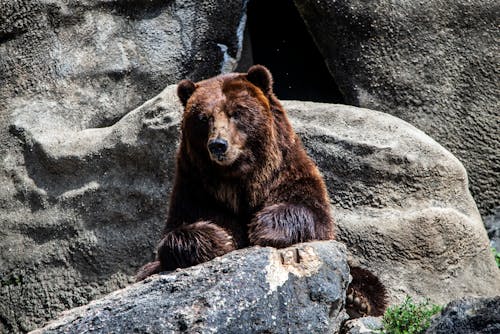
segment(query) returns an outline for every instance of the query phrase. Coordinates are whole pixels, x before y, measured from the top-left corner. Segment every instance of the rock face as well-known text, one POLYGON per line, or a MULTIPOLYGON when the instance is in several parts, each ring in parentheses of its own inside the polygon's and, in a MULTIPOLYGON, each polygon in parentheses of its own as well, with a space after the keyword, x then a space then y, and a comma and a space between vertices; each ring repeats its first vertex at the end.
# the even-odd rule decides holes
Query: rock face
POLYGON ((382 324, 381 317, 363 317, 350 320, 343 324, 342 334, 362 334, 379 333, 382 329, 383 325, 382 324))
MULTIPOLYGON (((150 260, 162 226, 173 168, 172 160, 178 135, 178 123, 162 118, 161 107, 128 113, 162 91, 164 87, 186 77, 196 80, 230 70, 239 56, 245 17, 246 0, 216 1, 101 0, 67 1, 0 0, 0 307, 0 333, 31 330, 57 315, 59 311, 84 304, 101 295, 124 286, 137 267, 150 260)), ((173 99, 166 108, 175 108, 172 114, 179 114, 173 99)))
POLYGON ((491 334, 500 333, 500 296, 492 298, 465 298, 458 300, 452 302, 444 308, 440 315, 434 319, 425 334, 446 334, 450 333, 459 334, 479 333, 484 334, 491 334))
POLYGON ((167 86, 187 77, 197 81, 234 68, 240 53, 245 19, 246 0, 233 0, 222 3, 214 0, 188 1, 129 0, 115 1, 94 0, 78 1, 53 0, 44 2, 28 0, 0 0, 0 108, 13 110, 26 105, 40 112, 49 110, 77 129, 107 126, 160 92, 167 86))
POLYGON ((334 241, 306 243, 280 250, 256 247, 237 251, 203 264, 183 270, 179 270, 166 275, 156 275, 140 283, 128 287, 87 305, 67 312, 59 319, 44 328, 32 333, 110 333, 114 332, 129 333, 165 333, 170 332, 211 333, 337 333, 347 316, 343 309, 346 290, 349 278, 345 246, 334 241))
POLYGON ((400 1, 324 0, 294 0, 326 61, 331 72, 349 104, 390 113, 411 123, 431 136, 457 156, 465 164, 471 181, 470 188, 483 214, 490 214, 493 208, 500 205, 498 172, 500 144, 498 137, 499 130, 498 59, 499 50, 498 14, 499 6, 497 1, 487 0, 471 1, 463 0, 400 1))
POLYGON ((10 130, 13 139, 20 143, 2 158, 2 197, 0 242, 1 276, 0 309, 3 331, 27 331, 54 317, 62 310, 85 304, 101 295, 125 286, 138 267, 152 259, 158 236, 163 226, 174 167, 173 157, 177 140, 180 111, 172 89, 168 93, 128 114, 110 127, 77 130, 56 118, 43 113, 17 112, 13 114, 10 130))

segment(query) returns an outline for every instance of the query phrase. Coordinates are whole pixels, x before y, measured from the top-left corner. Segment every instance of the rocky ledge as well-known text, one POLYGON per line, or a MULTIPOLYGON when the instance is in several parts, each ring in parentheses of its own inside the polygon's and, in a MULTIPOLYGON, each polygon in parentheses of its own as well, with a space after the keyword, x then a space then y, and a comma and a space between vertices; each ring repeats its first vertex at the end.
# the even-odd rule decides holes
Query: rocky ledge
POLYGON ((236 251, 214 260, 191 268, 153 276, 142 282, 132 285, 82 307, 65 312, 62 317, 32 334, 51 333, 169 333, 176 332, 203 333, 336 333, 347 316, 344 310, 345 294, 349 280, 349 271, 345 246, 335 241, 306 243, 280 250, 256 247, 236 251))

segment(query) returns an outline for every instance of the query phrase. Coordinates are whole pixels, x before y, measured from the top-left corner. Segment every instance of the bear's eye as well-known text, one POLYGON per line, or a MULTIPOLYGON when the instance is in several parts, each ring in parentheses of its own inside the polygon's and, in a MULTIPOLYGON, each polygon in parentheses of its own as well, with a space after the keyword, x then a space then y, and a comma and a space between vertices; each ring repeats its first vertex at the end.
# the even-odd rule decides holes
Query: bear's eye
POLYGON ((239 119, 243 111, 244 111, 243 108, 236 108, 236 110, 235 108, 231 114, 231 118, 235 119, 239 119))
POLYGON ((208 121, 208 118, 206 114, 200 113, 199 115, 198 113, 198 118, 200 122, 205 123, 209 122, 208 121))

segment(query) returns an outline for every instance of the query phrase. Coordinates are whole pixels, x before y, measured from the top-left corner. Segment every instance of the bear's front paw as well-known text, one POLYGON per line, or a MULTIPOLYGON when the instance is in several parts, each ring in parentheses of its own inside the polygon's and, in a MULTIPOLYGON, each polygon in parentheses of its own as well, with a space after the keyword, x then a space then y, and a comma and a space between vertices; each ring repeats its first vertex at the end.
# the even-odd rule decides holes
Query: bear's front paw
POLYGON ((184 268, 208 261, 218 256, 221 256, 235 249, 235 245, 232 237, 227 231, 215 224, 205 221, 201 221, 193 224, 182 226, 174 230, 167 232, 160 243, 158 249, 158 255, 161 265, 161 270, 165 271, 180 268, 184 268))
POLYGON ((382 316, 387 306, 387 294, 385 288, 378 278, 368 270, 357 267, 352 267, 350 268, 352 280, 348 288, 346 299, 346 310, 351 318, 355 318, 365 316, 382 316))
POLYGON ((159 273, 160 269, 160 261, 155 261, 148 263, 141 267, 137 272, 135 278, 136 282, 142 281, 143 280, 151 275, 159 273))
POLYGON ((249 239, 252 244, 263 246, 270 246, 278 248, 283 248, 298 243, 315 240, 316 238, 314 227, 315 226, 314 217, 311 211, 305 207, 298 205, 281 203, 266 207, 257 213, 249 226, 249 239))

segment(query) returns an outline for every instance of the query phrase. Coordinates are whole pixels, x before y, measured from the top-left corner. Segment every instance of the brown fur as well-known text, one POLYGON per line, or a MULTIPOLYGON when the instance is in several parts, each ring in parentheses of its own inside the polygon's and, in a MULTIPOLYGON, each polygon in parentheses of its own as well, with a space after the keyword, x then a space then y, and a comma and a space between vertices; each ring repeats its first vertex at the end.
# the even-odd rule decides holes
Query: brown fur
POLYGON ((367 270, 359 267, 351 267, 350 272, 353 279, 348 287, 346 305, 346 310, 351 318, 355 318, 368 315, 373 316, 379 316, 383 315, 387 305, 387 296, 385 288, 376 276, 367 270))
POLYGON ((326 187, 316 166, 306 153, 300 140, 293 130, 282 106, 272 92, 272 76, 264 66, 255 65, 246 73, 226 74, 195 83, 184 79, 178 86, 178 95, 185 108, 181 127, 182 133, 180 146, 177 156, 177 168, 168 217, 158 249, 158 260, 142 267, 137 276, 139 280, 157 272, 187 267, 204 262, 233 250, 251 245, 286 247, 297 243, 315 240, 329 240, 334 238, 334 229, 326 187), (209 147, 216 141, 228 143, 223 153, 209 147))

